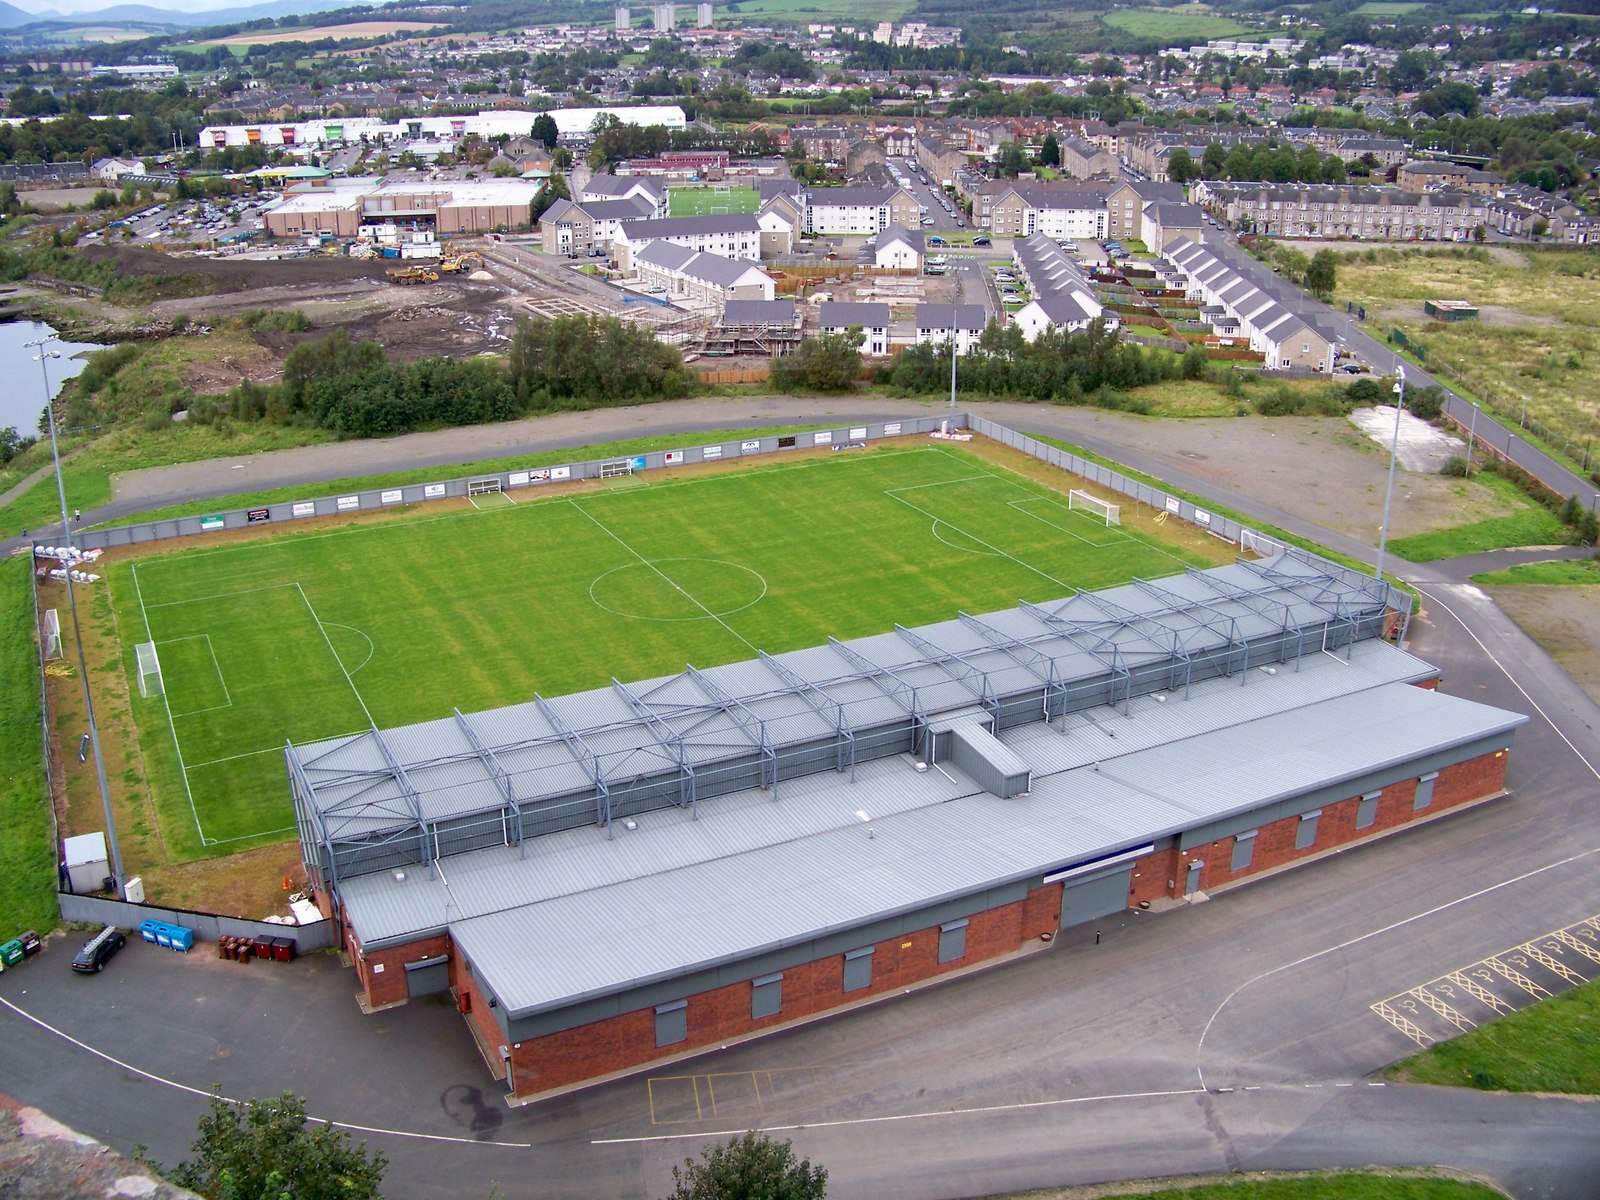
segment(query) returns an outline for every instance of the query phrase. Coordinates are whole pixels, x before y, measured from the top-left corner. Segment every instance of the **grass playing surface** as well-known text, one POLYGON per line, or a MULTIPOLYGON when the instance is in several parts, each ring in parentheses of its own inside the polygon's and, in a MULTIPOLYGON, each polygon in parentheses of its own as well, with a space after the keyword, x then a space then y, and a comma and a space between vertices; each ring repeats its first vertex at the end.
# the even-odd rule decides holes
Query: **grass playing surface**
POLYGON ((543 499, 526 490, 483 507, 193 550, 117 564, 109 572, 145 769, 169 852, 176 858, 221 853, 292 834, 283 745, 389 727, 550 696, 754 657, 758 649, 776 652, 951 618, 960 610, 979 613, 1207 564, 1068 506, 1066 498, 960 450, 942 447, 885 447, 695 477, 656 472, 625 487, 543 499), (148 639, 159 648, 165 696, 138 696, 134 644, 148 639))
POLYGON ((728 192, 719 194, 713 186, 695 187, 674 187, 669 190, 669 215, 673 217, 755 213, 760 205, 759 193, 752 187, 729 185, 728 192))

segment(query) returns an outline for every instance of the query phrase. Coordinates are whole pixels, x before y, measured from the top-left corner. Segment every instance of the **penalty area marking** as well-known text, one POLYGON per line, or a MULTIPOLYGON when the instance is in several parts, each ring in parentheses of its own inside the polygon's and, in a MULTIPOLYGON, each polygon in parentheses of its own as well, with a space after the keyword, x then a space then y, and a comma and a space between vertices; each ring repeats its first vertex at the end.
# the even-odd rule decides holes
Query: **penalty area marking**
MULTIPOLYGON (((322 622, 326 628, 339 628, 354 633, 365 641, 367 645, 367 655, 357 666, 349 670, 349 676, 357 673, 370 662, 375 652, 375 647, 371 637, 358 628, 344 624, 332 622, 322 622)), ((334 653, 338 658, 337 651, 334 653)))
POLYGON ((209 634, 203 633, 165 641, 158 645, 173 645, 185 641, 203 639, 212 658, 215 672, 224 693, 225 702, 221 705, 217 705, 199 709, 170 713, 173 719, 210 712, 232 707, 232 700, 209 634))

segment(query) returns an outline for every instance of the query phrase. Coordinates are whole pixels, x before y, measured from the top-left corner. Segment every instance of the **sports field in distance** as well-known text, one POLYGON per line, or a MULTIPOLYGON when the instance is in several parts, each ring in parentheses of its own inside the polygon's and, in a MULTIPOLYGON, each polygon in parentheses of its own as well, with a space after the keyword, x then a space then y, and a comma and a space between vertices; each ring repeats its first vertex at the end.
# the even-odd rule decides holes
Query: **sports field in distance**
POLYGON ((910 443, 697 475, 657 472, 605 488, 545 497, 529 491, 478 498, 483 507, 425 509, 412 517, 211 546, 112 563, 110 580, 142 759, 167 850, 174 860, 217 854, 293 836, 282 747, 375 727, 384 728, 597 687, 782 651, 1009 606, 1021 599, 1044 601, 1141 577, 1155 578, 1210 561, 1068 506, 1067 498, 962 449, 910 443), (165 695, 139 696, 134 646, 149 640, 158 648, 165 695))
POLYGON ((673 217, 755 213, 761 204, 759 194, 755 188, 739 185, 727 185, 727 191, 718 191, 715 185, 671 188, 668 193, 669 215, 673 217))

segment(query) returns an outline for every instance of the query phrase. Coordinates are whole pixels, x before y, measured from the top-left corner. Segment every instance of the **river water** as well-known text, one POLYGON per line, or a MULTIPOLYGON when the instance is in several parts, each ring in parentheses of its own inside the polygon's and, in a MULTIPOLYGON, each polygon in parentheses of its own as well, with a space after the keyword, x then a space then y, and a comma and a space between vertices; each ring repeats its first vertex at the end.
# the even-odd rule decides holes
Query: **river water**
MULTIPOLYGON (((0 364, 4 365, 9 381, 0 391, 0 428, 14 426, 23 437, 38 436, 46 402, 45 377, 37 360, 39 349, 27 347, 25 343, 55 336, 55 330, 43 323, 32 321, 17 321, 0 324, 0 364)), ((45 350, 60 353, 61 357, 48 359, 45 364, 52 396, 58 394, 65 380, 79 374, 85 365, 84 355, 102 346, 54 340, 45 350)))

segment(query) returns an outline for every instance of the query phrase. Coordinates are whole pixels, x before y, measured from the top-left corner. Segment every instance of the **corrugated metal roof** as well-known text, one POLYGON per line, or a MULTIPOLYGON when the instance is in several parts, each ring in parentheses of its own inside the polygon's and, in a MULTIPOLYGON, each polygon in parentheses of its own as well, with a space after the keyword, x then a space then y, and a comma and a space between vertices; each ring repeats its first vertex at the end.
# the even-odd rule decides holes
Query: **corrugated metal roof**
POLYGON ((1064 732, 1035 723, 1001 737, 1035 772, 1031 796, 998 801, 953 768, 954 785, 938 772, 915 773, 907 756, 862 764, 852 785, 833 772, 781 783, 776 795, 755 789, 700 807, 698 820, 679 808, 645 815, 612 839, 589 827, 531 840, 523 850, 501 847, 444 860, 442 882, 410 869, 401 883, 382 873, 346 881, 341 890, 355 926, 368 946, 438 927, 448 915, 452 934, 510 1014, 533 1012, 750 954, 1117 849, 1497 733, 1508 733, 1525 718, 1400 682, 1427 671, 1421 662, 1375 640, 1360 645, 1350 661, 1324 653, 1307 657, 1299 671, 1199 683, 1188 700, 1136 700, 1126 716, 1097 709, 1093 721, 1070 719, 1064 732))
MULTIPOLYGON (((1210 653, 1226 656, 1229 671, 1243 667, 1246 639, 1275 639, 1270 656, 1291 659, 1380 631, 1387 590, 1374 581, 1298 550, 1275 557, 1067 597, 1043 606, 1028 605, 712 668, 607 688, 289 748, 310 793, 296 788, 296 803, 317 808, 332 844, 405 836, 408 829, 457 818, 497 819, 509 790, 516 805, 579 802, 569 820, 605 785, 632 785, 642 777, 664 778, 742 758, 824 743, 845 731, 888 730, 919 718, 1040 691, 1046 680, 1086 696, 1113 693, 1129 669, 1172 667, 1173 688, 1183 685, 1189 661, 1210 653)), ((341 858, 342 870, 362 870, 357 854, 341 858)), ((1115 719, 1111 712, 1073 720, 1115 719)))

